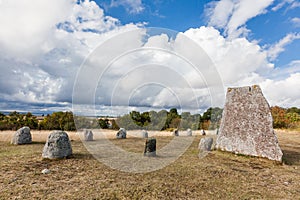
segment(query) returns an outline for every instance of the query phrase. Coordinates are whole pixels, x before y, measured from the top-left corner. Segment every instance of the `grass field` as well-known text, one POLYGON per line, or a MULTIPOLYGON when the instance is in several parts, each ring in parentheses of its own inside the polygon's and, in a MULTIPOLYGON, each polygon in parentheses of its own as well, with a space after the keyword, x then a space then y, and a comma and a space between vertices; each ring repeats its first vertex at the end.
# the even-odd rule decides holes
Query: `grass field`
MULTIPOLYGON (((0 132, 0 199, 299 199, 300 195, 300 132, 277 131, 280 145, 284 153, 284 165, 275 162, 260 158, 236 155, 229 153, 217 151, 212 152, 202 159, 198 159, 198 143, 202 136, 197 135, 191 146, 179 159, 162 169, 153 172, 137 174, 123 172, 112 169, 95 159, 86 149, 75 133, 69 133, 74 154, 72 158, 60 160, 42 160, 41 154, 48 132, 33 134, 34 144, 14 146, 9 143, 12 132, 0 132), (51 174, 42 174, 41 172, 45 168, 50 169, 51 174)), ((145 139, 133 138, 122 140, 110 139, 113 143, 129 151, 136 152, 143 152, 145 139)), ((171 136, 156 136, 158 149, 170 142, 171 136)))

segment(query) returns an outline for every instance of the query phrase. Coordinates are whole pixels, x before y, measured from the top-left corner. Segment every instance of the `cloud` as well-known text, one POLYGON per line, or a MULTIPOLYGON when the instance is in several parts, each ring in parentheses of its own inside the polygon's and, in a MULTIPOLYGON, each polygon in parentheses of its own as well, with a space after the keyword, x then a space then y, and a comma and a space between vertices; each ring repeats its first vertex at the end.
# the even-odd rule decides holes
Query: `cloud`
POLYGON ((214 27, 223 29, 226 36, 230 38, 235 38, 241 36, 247 35, 249 31, 246 27, 246 22, 250 19, 266 12, 266 8, 272 4, 274 0, 236 0, 238 1, 230 0, 222 0, 220 1, 215 1, 211 3, 207 4, 206 13, 208 20, 208 25, 214 27))
POLYGON ((206 11, 206 15, 207 15, 209 19, 207 25, 223 29, 226 36, 230 38, 235 38, 240 36, 247 35, 249 31, 246 27, 246 22, 250 19, 266 12, 266 8, 272 4, 274 0, 236 0, 238 1, 230 0, 223 0, 219 1, 216 1, 208 4, 206 11))
POLYGON ((205 50, 216 66, 223 81, 225 87, 242 86, 256 84, 261 85, 264 93, 271 105, 277 105, 285 107, 298 106, 300 105, 300 93, 298 92, 300 76, 300 61, 296 60, 292 61, 287 65, 280 68, 274 66, 270 59, 276 59, 279 53, 283 51, 285 46, 294 40, 300 38, 299 34, 289 34, 268 49, 261 48, 255 41, 249 41, 245 38, 228 39, 221 35, 219 31, 211 27, 199 27, 201 28, 187 30, 184 34, 193 39, 205 50))
POLYGON ((219 72, 225 86, 230 86, 246 84, 253 84, 260 81, 262 79, 261 75, 269 72, 273 68, 273 64, 269 63, 267 58, 267 54, 259 45, 254 42, 251 42, 244 38, 229 39, 222 36, 219 31, 211 27, 204 27, 204 26, 197 29, 191 29, 187 30, 184 34, 189 37, 196 41, 207 53, 214 63, 216 67, 219 72))
POLYGON ((0 61, 1 79, 0 94, 3 99, 12 101, 31 102, 43 102, 47 103, 56 102, 71 102, 73 84, 78 69, 85 58, 98 44, 120 32, 138 27, 132 24, 121 26, 118 20, 108 16, 104 16, 103 10, 93 1, 82 1, 78 4, 74 0, 66 1, 62 1, 58 0, 50 1, 43 0, 39 1, 34 0, 26 1, 5 0, 1 2, 0 11, 0 24, 7 28, 0 29, 0 61))
POLYGON ((2 27, 0 31, 0 44, 2 52, 0 53, 10 53, 16 56, 32 56, 45 51, 45 42, 49 36, 51 36, 52 31, 58 21, 64 20, 72 11, 72 0, 61 1, 59 0, 50 1, 44 0, 20 1, 14 0, 2 0, 0 8, 0 23, 2 27))
POLYGON ((273 7, 272 8, 271 10, 275 12, 286 6, 287 8, 285 9, 289 10, 294 9, 298 7, 300 7, 300 2, 299 2, 296 0, 282 0, 281 2, 277 4, 273 7))
POLYGON ((110 7, 114 7, 123 6, 126 10, 128 13, 132 14, 136 14, 140 13, 144 10, 144 6, 143 5, 142 0, 112 0, 110 6, 110 7))
MULTIPOLYGON (((300 102, 300 97, 298 88, 299 88, 300 73, 292 73, 285 79, 279 80, 275 80, 267 79, 263 82, 261 84, 264 93, 266 97, 271 105, 278 105, 284 107, 298 106, 299 108, 300 102)), ((299 68, 300 70, 300 66, 298 64, 299 68)))
POLYGON ((285 46, 293 42, 294 40, 299 39, 300 39, 300 34, 298 33, 290 33, 276 43, 269 47, 268 52, 268 57, 269 57, 271 61, 273 61, 277 58, 279 54, 285 50, 285 46))
POLYGON ((300 18, 296 17, 295 17, 291 19, 291 21, 295 27, 300 27, 300 18))

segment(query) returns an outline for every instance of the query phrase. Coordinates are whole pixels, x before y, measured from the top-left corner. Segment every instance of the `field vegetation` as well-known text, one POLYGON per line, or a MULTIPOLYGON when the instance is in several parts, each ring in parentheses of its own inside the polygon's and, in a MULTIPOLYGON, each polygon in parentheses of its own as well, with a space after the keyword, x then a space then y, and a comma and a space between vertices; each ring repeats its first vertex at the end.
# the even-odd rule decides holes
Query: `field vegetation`
MULTIPOLYGON (((297 199, 300 195, 300 132, 278 130, 277 135, 284 154, 283 164, 261 158, 244 156, 218 151, 213 151, 203 158, 199 160, 197 147, 201 136, 197 135, 189 148, 179 159, 162 169, 153 172, 137 174, 123 172, 112 169, 95 159, 86 149, 83 144, 78 138, 75 132, 68 132, 72 141, 73 157, 69 159, 57 160, 42 160, 41 155, 47 133, 33 134, 34 143, 30 145, 10 145, 8 136, 0 141, 0 189, 1 199, 297 199), (42 174, 41 171, 46 168, 50 170, 50 174, 42 174)), ((143 153, 145 139, 131 137, 123 140, 110 139, 114 144, 128 151, 143 153)), ((173 137, 157 136, 158 149, 167 144, 173 137)), ((110 132, 115 136, 115 130, 110 132)), ((8 132, 0 132, 4 135, 8 132)))

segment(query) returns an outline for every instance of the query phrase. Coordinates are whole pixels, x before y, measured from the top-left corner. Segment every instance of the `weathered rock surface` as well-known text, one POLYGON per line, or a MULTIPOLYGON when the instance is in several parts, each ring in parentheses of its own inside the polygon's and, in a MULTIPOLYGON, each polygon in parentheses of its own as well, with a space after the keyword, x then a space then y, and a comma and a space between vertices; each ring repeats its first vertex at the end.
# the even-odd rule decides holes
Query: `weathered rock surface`
POLYGON ((187 129, 186 132, 187 137, 188 136, 192 136, 192 130, 191 129, 187 129))
POLYGON ((126 130, 124 128, 120 128, 116 135, 116 138, 119 139, 126 139, 126 130))
POLYGON ((11 141, 11 143, 16 145, 25 144, 31 144, 32 142, 32 137, 30 132, 30 128, 26 126, 24 127, 23 127, 17 130, 13 137, 11 141))
POLYGON ((142 138, 148 138, 148 132, 146 130, 142 130, 141 135, 142 138))
POLYGON ((51 132, 47 139, 46 143, 43 150, 42 157, 44 158, 55 159, 66 158, 72 155, 72 150, 70 141, 68 136, 66 132, 62 131, 54 131, 52 132, 51 132))
POLYGON ((150 156, 148 157, 155 156, 156 156, 156 139, 154 138, 149 138, 148 140, 147 138, 145 145, 144 156, 150 156))
POLYGON ((202 138, 199 143, 198 150, 199 148, 200 152, 207 151, 211 151, 211 149, 213 142, 213 138, 209 137, 205 137, 207 138, 202 138))
POLYGON ((93 132, 91 130, 85 129, 84 132, 84 140, 87 141, 93 141, 93 132))
POLYGON ((259 86, 255 85, 250 87, 228 88, 224 110, 219 131, 216 142, 216 148, 222 150, 247 155, 263 157, 273 160, 282 161, 282 152, 279 146, 277 137, 273 129, 273 121, 268 102, 265 99, 259 86))

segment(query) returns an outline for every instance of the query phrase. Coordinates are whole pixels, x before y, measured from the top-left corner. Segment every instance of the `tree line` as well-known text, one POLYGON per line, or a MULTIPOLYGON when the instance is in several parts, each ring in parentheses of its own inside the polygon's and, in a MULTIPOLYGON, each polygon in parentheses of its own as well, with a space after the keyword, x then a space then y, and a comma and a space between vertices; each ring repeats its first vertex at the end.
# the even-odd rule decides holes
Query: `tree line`
MULTIPOLYGON (((24 126, 28 126, 32 129, 45 130, 58 130, 73 131, 77 129, 89 128, 94 129, 98 128, 107 129, 118 129, 121 127, 125 128, 129 130, 135 129, 158 130, 167 130, 180 129, 184 130, 188 128, 193 130, 206 129, 214 129, 219 128, 223 109, 217 107, 213 108, 208 108, 202 115, 198 114, 192 114, 189 112, 183 112, 179 114, 176 108, 171 108, 168 112, 167 110, 143 112, 133 111, 128 114, 118 117, 115 119, 111 119, 107 117, 97 118, 78 116, 69 111, 65 112, 54 112, 43 117, 43 120, 38 120, 36 116, 29 112, 25 114, 19 113, 15 111, 5 115, 0 112, 0 130, 16 130, 24 126)), ((270 108, 273 118, 273 124, 274 128, 287 128, 291 129, 300 128, 300 109, 295 107, 289 108, 284 108, 276 106, 270 108)))
POLYGON ((300 128, 300 109, 296 107, 287 108, 283 108, 278 106, 273 106, 275 107, 271 107, 271 111, 273 119, 273 127, 276 128, 293 129, 300 128))

